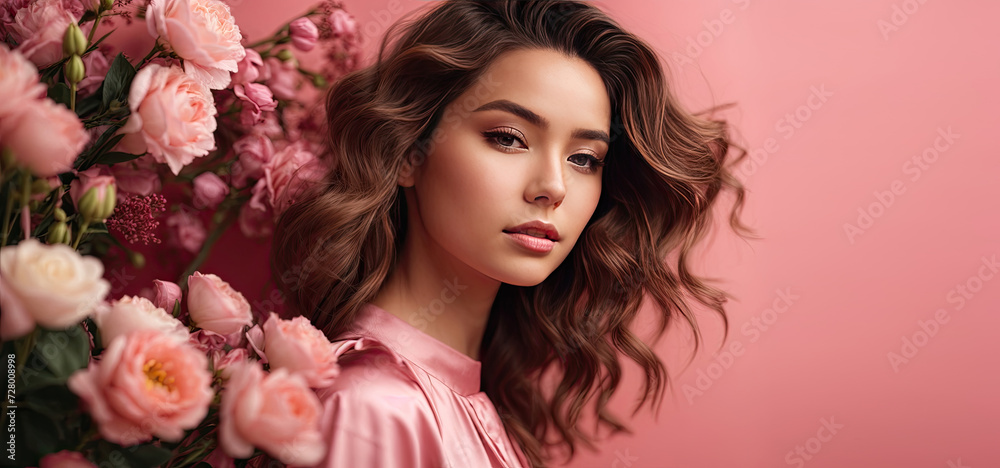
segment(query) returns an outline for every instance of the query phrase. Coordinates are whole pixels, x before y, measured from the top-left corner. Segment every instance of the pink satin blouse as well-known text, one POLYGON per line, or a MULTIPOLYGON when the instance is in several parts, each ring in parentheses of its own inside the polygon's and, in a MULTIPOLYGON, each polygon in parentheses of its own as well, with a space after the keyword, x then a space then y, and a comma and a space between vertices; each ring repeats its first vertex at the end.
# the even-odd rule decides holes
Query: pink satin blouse
POLYGON ((508 437, 493 403, 480 388, 481 363, 423 332, 370 302, 363 307, 353 329, 336 338, 341 369, 340 375, 331 387, 318 391, 323 407, 324 434, 329 442, 328 455, 318 466, 331 468, 382 467, 426 468, 431 467, 500 467, 519 468, 529 466, 522 452, 508 437))

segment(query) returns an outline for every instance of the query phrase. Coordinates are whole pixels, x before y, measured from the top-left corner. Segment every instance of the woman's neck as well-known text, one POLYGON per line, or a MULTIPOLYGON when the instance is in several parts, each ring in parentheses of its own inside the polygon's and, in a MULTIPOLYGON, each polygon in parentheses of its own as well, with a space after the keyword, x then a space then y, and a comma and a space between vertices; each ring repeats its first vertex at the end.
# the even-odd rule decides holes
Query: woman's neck
POLYGON ((404 247, 397 265, 371 303, 398 317, 418 329, 475 360, 479 360, 479 351, 492 305, 500 286, 500 282, 485 276, 463 264, 451 264, 441 258, 450 258, 445 254, 431 258, 414 258, 421 255, 415 252, 429 252, 424 249, 412 249, 404 247))

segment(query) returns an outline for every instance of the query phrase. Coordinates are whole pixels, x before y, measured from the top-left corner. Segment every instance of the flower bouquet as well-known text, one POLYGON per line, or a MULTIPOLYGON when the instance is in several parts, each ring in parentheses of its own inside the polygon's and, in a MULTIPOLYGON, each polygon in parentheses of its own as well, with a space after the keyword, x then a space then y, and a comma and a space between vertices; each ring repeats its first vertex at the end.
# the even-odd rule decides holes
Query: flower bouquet
POLYGON ((338 371, 333 345, 302 317, 287 320, 272 312, 254 313, 245 297, 220 277, 201 269, 215 242, 230 229, 250 238, 268 238, 276 218, 313 183, 320 182, 328 166, 321 158, 324 109, 302 95, 321 91, 360 63, 360 36, 350 14, 330 0, 277 27, 275 34, 250 43, 241 32, 226 2, 218 0, 11 0, 0 7, 0 333, 7 370, 7 391, 3 401, 5 461, 20 466, 188 466, 204 462, 212 466, 240 466, 259 456, 303 466, 318 462, 326 449, 320 438, 319 403, 314 390, 329 384, 338 371), (137 269, 146 265, 140 248, 158 248, 193 256, 176 281, 156 280, 137 295, 118 295, 106 277, 108 264, 123 258, 137 269), (144 58, 131 58, 111 45, 116 31, 140 25, 155 40, 144 58), (321 68, 309 71, 298 62, 309 54, 322 54, 321 68))

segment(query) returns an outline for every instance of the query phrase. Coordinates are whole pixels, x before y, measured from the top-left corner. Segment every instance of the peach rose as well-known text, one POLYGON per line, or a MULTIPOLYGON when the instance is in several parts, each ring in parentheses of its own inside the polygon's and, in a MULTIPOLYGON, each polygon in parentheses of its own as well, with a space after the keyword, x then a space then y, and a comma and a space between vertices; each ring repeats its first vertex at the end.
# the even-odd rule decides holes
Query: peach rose
POLYGON ((315 393, 309 389, 301 376, 288 374, 287 369, 279 369, 266 374, 258 363, 248 361, 233 364, 229 367, 230 375, 223 392, 220 410, 219 443, 226 454, 234 458, 249 458, 257 447, 284 463, 291 465, 313 465, 319 462, 325 454, 326 448, 319 425, 320 421, 321 405, 315 393))
MULTIPOLYGON (((65 329, 77 324, 87 317, 104 298, 110 289, 110 283, 103 279, 104 267, 99 259, 92 257, 84 257, 65 244, 43 244, 34 238, 27 238, 16 245, 0 247, 0 272, 4 299, 3 322, 22 323, 19 329, 24 330, 23 323, 34 323, 50 329, 65 329), (7 303, 18 305, 8 309, 7 303)), ((2 334, 4 340, 15 338, 14 333, 5 326, 2 334)))
POLYGON ((222 89, 229 85, 231 78, 229 73, 238 71, 238 62, 244 58, 247 53, 241 44, 242 36, 227 4, 219 0, 154 0, 147 6, 146 15, 148 30, 151 35, 163 39, 177 55, 183 59, 185 70, 211 89, 222 89))
POLYGON ((39 468, 88 468, 97 466, 78 452, 65 450, 55 453, 46 455, 39 460, 39 468))
POLYGON ((38 0, 29 3, 15 14, 14 23, 10 28, 10 32, 18 44, 18 50, 39 67, 45 67, 57 62, 63 58, 63 35, 71 22, 76 22, 77 18, 67 7, 69 2, 61 0, 38 0))
POLYGON ((183 340, 188 339, 190 334, 186 326, 163 309, 158 307, 148 299, 137 296, 124 296, 119 299, 108 304, 100 304, 93 314, 93 318, 98 327, 103 346, 107 347, 113 339, 137 330, 153 329, 183 340))
POLYGON ((264 340, 263 352, 272 369, 281 368, 288 369, 291 374, 303 375, 310 387, 319 388, 329 386, 339 374, 340 370, 335 349, 323 332, 314 327, 305 317, 299 316, 289 320, 280 319, 276 313, 271 312, 267 321, 263 324, 264 340))
POLYGON ((183 438, 186 430, 196 427, 203 419, 214 396, 211 386, 212 377, 208 369, 207 357, 177 337, 154 330, 138 330, 113 340, 101 355, 100 361, 91 361, 87 368, 73 373, 67 381, 68 387, 82 399, 96 423, 102 437, 112 442, 127 446, 150 440, 155 436, 167 441, 176 442, 183 438))
POLYGON ((215 102, 209 89, 177 67, 166 67, 151 63, 140 70, 132 82, 129 95, 130 116, 120 131, 126 135, 120 146, 127 152, 138 153, 149 152, 157 162, 166 163, 176 176, 182 167, 216 148, 213 133, 217 127, 215 102))
POLYGON ((226 282, 216 275, 194 272, 188 279, 188 298, 187 303, 190 317, 196 326, 222 335, 227 335, 242 331, 243 327, 250 324, 253 318, 250 305, 241 293, 235 290, 226 282))
POLYGON ((216 174, 212 172, 205 172, 193 178, 193 203, 196 208, 201 209, 209 208, 214 209, 225 199, 229 192, 229 186, 216 174))

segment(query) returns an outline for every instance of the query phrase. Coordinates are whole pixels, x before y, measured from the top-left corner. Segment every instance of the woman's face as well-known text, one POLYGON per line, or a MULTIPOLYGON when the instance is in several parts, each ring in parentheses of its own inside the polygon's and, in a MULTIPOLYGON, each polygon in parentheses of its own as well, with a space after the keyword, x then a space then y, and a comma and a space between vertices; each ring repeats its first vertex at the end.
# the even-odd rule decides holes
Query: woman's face
POLYGON ((449 266, 460 273, 471 269, 503 283, 527 287, 542 282, 567 257, 596 208, 601 192, 603 171, 599 164, 607 156, 611 111, 610 101, 598 72, 585 61, 550 50, 517 50, 500 55, 477 83, 446 107, 424 160, 419 160, 398 179, 406 189, 413 246, 430 250, 426 257, 453 264, 449 266), (547 223, 558 232, 558 240, 538 239, 529 234, 513 234, 518 226, 534 221, 547 223))

